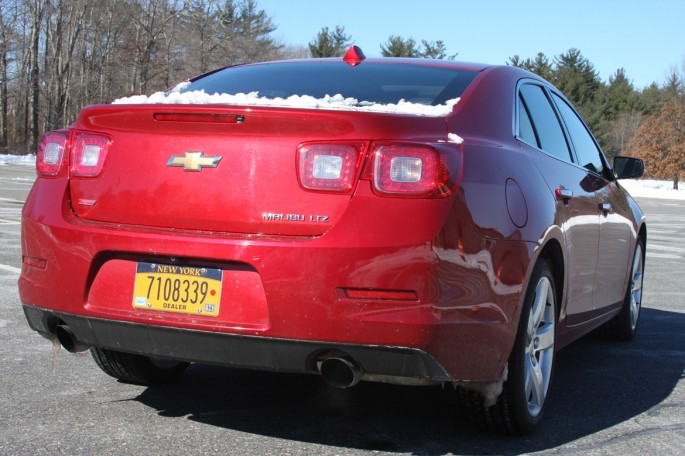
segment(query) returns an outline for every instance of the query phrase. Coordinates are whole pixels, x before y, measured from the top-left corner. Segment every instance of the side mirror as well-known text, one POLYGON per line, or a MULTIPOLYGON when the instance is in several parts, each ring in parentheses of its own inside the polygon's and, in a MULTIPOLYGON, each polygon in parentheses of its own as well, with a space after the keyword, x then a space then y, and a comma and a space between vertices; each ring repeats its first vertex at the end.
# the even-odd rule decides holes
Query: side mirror
POLYGON ((637 158, 621 156, 614 157, 614 171, 617 179, 629 179, 641 177, 644 173, 644 164, 643 160, 637 158))

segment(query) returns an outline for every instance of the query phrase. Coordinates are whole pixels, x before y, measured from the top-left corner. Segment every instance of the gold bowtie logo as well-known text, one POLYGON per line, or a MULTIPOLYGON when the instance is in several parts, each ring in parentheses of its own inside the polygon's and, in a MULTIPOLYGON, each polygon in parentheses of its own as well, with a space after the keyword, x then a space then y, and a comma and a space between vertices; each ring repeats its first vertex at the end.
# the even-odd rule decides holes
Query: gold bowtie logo
POLYGON ((196 152, 192 151, 188 151, 183 155, 172 155, 165 166, 178 167, 183 167, 184 171, 201 171, 203 167, 216 168, 223 156, 205 156, 203 151, 196 152))

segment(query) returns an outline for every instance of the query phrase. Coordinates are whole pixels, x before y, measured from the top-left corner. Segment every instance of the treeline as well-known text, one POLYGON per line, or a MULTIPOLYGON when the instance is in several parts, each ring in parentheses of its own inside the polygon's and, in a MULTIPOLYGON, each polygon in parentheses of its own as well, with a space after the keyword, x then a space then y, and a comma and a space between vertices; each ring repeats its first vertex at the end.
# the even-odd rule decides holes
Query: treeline
POLYGON ((26 152, 32 150, 42 132, 66 126, 73 122, 82 106, 95 103, 108 103, 121 96, 160 90, 187 78, 225 65, 287 57, 289 49, 275 42, 271 35, 276 28, 267 14, 252 0, 0 0, 0 151, 26 152))
MULTIPOLYGON (((0 0, 0 153, 26 153, 32 150, 43 131, 65 127, 74 121, 81 107, 95 103, 108 103, 119 97, 161 90, 189 77, 228 65, 284 58, 341 56, 354 41, 341 26, 322 28, 305 47, 287 46, 272 38, 277 27, 267 12, 260 8, 256 0, 56 0, 0 0)), ((541 53, 532 58, 510 57, 506 64, 519 66, 538 74, 556 85, 575 105, 589 124, 608 156, 626 153, 646 158, 649 176, 678 180, 685 172, 685 157, 682 120, 685 109, 685 68, 672 70, 665 84, 636 89, 623 69, 619 69, 603 83, 593 64, 575 48, 551 58, 541 53)), ((443 41, 427 41, 393 35, 378 47, 382 56, 393 57, 455 58, 457 54, 449 54, 443 41)))

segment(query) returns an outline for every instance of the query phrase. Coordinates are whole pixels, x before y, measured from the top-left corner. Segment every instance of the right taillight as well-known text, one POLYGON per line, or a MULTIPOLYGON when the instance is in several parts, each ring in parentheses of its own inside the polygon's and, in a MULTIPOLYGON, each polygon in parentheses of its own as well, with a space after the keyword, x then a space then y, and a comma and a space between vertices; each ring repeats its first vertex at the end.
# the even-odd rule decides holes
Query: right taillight
POLYGON ((64 157, 67 139, 65 135, 59 132, 49 132, 44 134, 38 146, 36 157, 36 168, 39 175, 48 176, 54 176, 58 174, 61 168, 64 157))
POLYGON ((375 192, 385 196, 424 197, 442 197, 452 195, 459 168, 458 157, 456 151, 452 153, 442 153, 432 146, 421 144, 390 144, 375 144, 370 157, 371 163, 372 175, 373 188, 375 192))

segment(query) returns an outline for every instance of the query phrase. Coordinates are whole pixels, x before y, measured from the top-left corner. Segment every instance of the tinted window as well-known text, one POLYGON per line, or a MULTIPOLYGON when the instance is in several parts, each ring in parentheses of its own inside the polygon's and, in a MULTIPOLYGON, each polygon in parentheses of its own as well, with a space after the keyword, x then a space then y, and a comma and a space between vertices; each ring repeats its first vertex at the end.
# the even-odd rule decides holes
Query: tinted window
POLYGON ((528 112, 524 102, 521 96, 519 94, 519 130, 518 134, 520 138, 530 144, 540 148, 540 145, 536 137, 534 129, 528 112))
POLYGON ((561 126, 554 110, 543 90, 540 86, 529 84, 521 85, 520 94, 528 109, 539 144, 541 149, 550 154, 566 161, 571 161, 571 157, 567 143, 561 126))
POLYGON ((554 99, 570 135, 580 165, 599 174, 603 174, 603 162, 601 158, 601 153, 587 129, 582 121, 575 112, 562 98, 555 94, 553 94, 554 99))
POLYGON ((270 98, 283 98, 295 95, 308 95, 318 98, 340 94, 357 100, 378 103, 396 103, 402 99, 407 101, 429 105, 444 104, 447 100, 458 98, 478 73, 470 71, 412 64, 397 64, 364 62, 354 68, 340 60, 327 62, 297 62, 261 64, 232 67, 211 74, 193 81, 184 91, 204 90, 208 94, 221 93, 231 94, 257 92, 260 96, 270 98))

